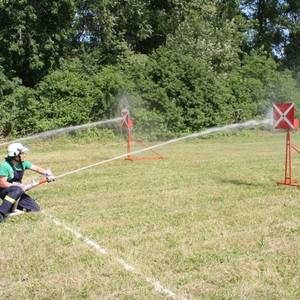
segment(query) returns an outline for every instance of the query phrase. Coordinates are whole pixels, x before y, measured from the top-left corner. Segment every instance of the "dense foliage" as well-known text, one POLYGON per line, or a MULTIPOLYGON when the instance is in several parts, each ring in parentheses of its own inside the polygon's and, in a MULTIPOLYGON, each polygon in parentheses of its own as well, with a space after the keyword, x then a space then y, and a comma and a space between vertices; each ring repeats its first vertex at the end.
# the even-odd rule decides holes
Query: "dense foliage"
POLYGON ((193 131, 208 127, 262 117, 268 110, 271 101, 292 101, 300 104, 300 77, 298 71, 300 64, 299 38, 300 34, 300 1, 200 0, 185 1, 173 0, 160 1, 152 0, 103 1, 97 0, 53 0, 49 1, 17 0, 2 0, 0 6, 0 136, 30 134, 51 129, 115 117, 122 105, 130 106, 134 118, 139 119, 136 128, 147 132, 147 128, 157 128, 156 137, 193 131))

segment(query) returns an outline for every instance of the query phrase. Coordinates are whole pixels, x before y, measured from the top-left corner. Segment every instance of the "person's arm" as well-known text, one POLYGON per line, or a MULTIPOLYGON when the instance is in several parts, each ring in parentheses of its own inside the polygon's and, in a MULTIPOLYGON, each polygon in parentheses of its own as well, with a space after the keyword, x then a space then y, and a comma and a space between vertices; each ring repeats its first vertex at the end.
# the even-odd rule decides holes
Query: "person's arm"
POLYGON ((0 188, 8 188, 12 186, 18 186, 24 191, 26 191, 30 189, 35 186, 33 183, 28 184, 24 184, 17 182, 11 183, 7 181, 7 177, 3 176, 0 176, 0 188))
POLYGON ((48 182, 55 181, 56 177, 55 177, 50 169, 45 169, 43 168, 32 164, 30 169, 35 172, 40 174, 44 176, 46 176, 48 182))
POLYGON ((31 169, 33 171, 39 174, 47 176, 49 170, 47 170, 43 168, 32 164, 31 169))
POLYGON ((1 176, 0 177, 0 188, 7 188, 11 186, 12 184, 7 181, 7 177, 1 176))

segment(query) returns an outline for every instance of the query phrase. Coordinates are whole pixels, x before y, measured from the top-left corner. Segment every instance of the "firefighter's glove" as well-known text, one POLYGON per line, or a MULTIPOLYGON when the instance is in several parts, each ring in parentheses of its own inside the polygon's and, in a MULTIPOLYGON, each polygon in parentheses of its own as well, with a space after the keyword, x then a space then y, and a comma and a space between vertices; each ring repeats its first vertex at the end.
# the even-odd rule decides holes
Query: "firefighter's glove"
POLYGON ((47 172, 44 174, 46 177, 48 183, 51 182, 55 181, 56 179, 56 178, 50 169, 45 171, 47 172))
POLYGON ((56 177, 53 175, 49 176, 46 177, 48 183, 52 182, 56 180, 56 177))

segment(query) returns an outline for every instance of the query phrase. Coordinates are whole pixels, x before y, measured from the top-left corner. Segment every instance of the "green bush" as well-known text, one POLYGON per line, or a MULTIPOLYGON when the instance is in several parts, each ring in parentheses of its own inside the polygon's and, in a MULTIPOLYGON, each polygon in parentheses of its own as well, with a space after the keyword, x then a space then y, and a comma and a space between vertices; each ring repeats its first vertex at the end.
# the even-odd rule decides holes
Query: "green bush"
POLYGON ((48 75, 37 87, 37 97, 41 107, 40 118, 38 126, 38 130, 40 131, 80 124, 85 123, 90 121, 90 112, 93 105, 93 99, 91 95, 93 87, 91 82, 85 74, 73 72, 66 70, 57 70, 48 75))
MULTIPOLYGON (((222 86, 222 82, 205 61, 195 59, 191 56, 178 54, 175 50, 171 50, 166 48, 162 48, 144 63, 143 67, 136 71, 131 66, 130 71, 134 70, 136 72, 130 74, 131 78, 135 81, 136 87, 143 103, 144 111, 153 112, 165 121, 164 127, 167 134, 171 132, 175 133, 193 131, 225 123, 229 119, 228 101, 224 98, 223 91, 227 85, 222 86), (136 75, 136 73, 142 73, 142 75, 136 75)), ((227 93, 231 92, 229 88, 227 93)), ((229 98, 233 95, 229 94, 229 98)))
POLYGON ((3 118, 1 118, 1 122, 3 130, 5 135, 25 135, 30 134, 36 132, 36 128, 38 128, 40 120, 40 105, 36 98, 36 94, 35 90, 22 86, 16 87, 13 93, 5 97, 4 102, 0 105, 0 109, 3 114, 3 118))

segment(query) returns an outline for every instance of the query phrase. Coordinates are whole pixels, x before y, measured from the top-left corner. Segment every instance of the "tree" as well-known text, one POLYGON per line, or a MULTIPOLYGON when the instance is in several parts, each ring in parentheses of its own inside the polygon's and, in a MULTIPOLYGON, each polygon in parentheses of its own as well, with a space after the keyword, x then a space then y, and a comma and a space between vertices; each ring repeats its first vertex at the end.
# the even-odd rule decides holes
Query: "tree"
POLYGON ((25 86, 33 86, 47 73, 49 69, 57 66, 59 61, 60 57, 64 56, 66 48, 68 44, 69 33, 74 14, 74 5, 73 0, 52 0, 46 1, 24 0, 13 0, 9 1, 2 1, 0 4, 0 61, 9 77, 17 76, 22 79, 25 86))
POLYGON ((241 8, 244 14, 248 19, 253 21, 253 26, 248 31, 249 42, 248 46, 250 51, 252 48, 258 49, 262 48, 278 60, 284 63, 284 65, 296 71, 300 66, 300 53, 299 49, 300 29, 300 2, 297 0, 241 0, 241 8))
POLYGON ((76 33, 74 37, 74 43, 78 47, 84 43, 86 50, 99 48, 106 53, 113 52, 120 48, 126 51, 126 47, 121 43, 125 42, 129 49, 135 52, 143 53, 147 54, 165 44, 168 34, 173 34, 181 21, 185 18, 186 12, 191 5, 191 1, 185 0, 167 0, 163 1, 155 0, 126 0, 114 1, 86 0, 77 2, 77 6, 74 26, 76 33))
POLYGON ((267 52, 271 54, 283 41, 283 34, 282 29, 280 25, 280 15, 282 10, 282 6, 281 1, 275 0, 241 0, 241 7, 244 13, 249 19, 254 21, 252 28, 252 38, 250 42, 255 49, 259 49, 263 47, 267 52))
POLYGON ((284 61, 285 65, 291 69, 296 72, 299 70, 300 64, 300 6, 300 2, 296 0, 288 0, 285 5, 283 9, 283 23, 286 28, 286 39, 284 49, 284 61))
POLYGON ((201 5, 193 7, 190 11, 187 18, 182 22, 181 22, 174 35, 169 35, 167 40, 166 47, 170 49, 175 49, 183 55, 190 55, 198 60, 202 60, 209 64, 215 71, 221 72, 228 71, 237 64, 239 63, 241 51, 241 47, 244 37, 239 29, 243 21, 242 19, 234 19, 220 18, 220 7, 218 6, 216 1, 203 1, 201 5))

